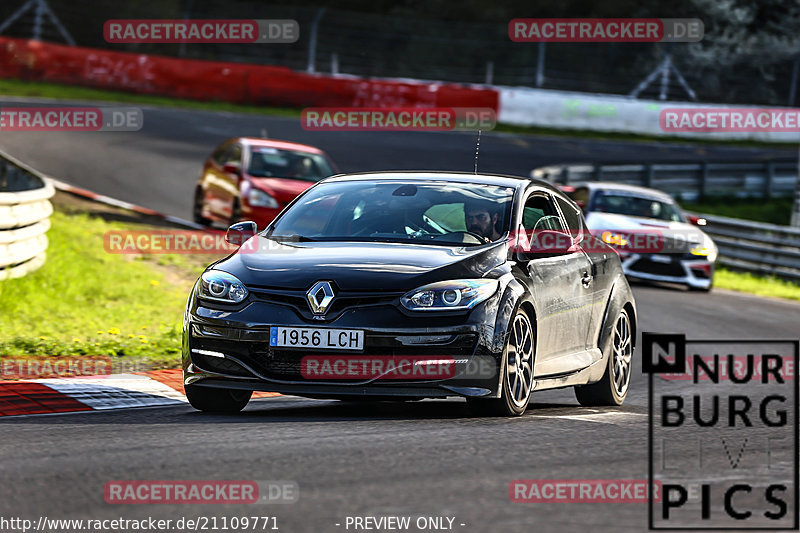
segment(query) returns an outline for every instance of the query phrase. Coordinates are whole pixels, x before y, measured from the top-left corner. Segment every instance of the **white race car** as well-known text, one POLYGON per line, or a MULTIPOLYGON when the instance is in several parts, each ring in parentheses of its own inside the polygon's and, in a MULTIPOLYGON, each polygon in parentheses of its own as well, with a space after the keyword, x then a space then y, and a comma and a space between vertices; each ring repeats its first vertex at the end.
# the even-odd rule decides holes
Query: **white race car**
POLYGON ((714 266, 718 253, 717 247, 709 236, 696 225, 689 222, 673 199, 669 195, 653 189, 610 182, 589 182, 564 187, 565 191, 584 211, 589 231, 607 243, 615 246, 621 257, 624 271, 628 277, 652 281, 685 284, 690 290, 709 291, 713 285, 714 266))

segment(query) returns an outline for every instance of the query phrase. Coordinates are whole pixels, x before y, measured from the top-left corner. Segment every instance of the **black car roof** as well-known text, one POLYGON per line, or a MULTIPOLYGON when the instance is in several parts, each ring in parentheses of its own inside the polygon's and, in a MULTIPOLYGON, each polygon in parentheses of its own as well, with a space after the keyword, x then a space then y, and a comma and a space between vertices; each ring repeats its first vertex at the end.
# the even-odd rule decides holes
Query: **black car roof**
POLYGON ((422 181, 433 180, 460 183, 472 183, 519 188, 525 187, 529 184, 534 184, 553 192, 559 192, 551 183, 541 180, 525 177, 497 174, 475 174, 466 172, 420 171, 383 171, 379 172, 368 172, 336 175, 324 179, 323 182, 340 181, 396 180, 422 181))

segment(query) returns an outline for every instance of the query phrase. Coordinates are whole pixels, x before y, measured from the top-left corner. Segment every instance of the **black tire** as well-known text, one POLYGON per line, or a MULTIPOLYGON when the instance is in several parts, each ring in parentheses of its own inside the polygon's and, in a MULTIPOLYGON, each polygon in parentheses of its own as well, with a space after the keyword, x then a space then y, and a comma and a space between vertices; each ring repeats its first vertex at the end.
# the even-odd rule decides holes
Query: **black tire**
POLYGON ((188 401, 195 409, 205 412, 236 413, 242 410, 248 403, 252 395, 252 391, 214 388, 192 385, 185 385, 185 390, 188 401))
POLYGON ((592 384, 575 387, 575 394, 579 403, 584 406, 620 406, 625 400, 630 383, 633 349, 633 329, 627 309, 623 309, 618 316, 604 348, 604 354, 607 358, 607 365, 603 376, 600 381, 592 384), (620 372, 625 372, 621 377, 620 372))
POLYGON ((211 221, 207 218, 203 217, 202 214, 203 194, 202 190, 199 186, 195 191, 193 207, 193 219, 195 223, 205 225, 207 226, 211 224, 211 221))
POLYGON ((528 405, 534 384, 533 374, 536 340, 536 334, 535 327, 525 311, 520 308, 514 315, 507 335, 501 374, 501 398, 467 398, 468 407, 471 413, 476 416, 496 416, 511 417, 523 415, 528 405), (522 352, 522 365, 517 365, 522 352), (527 336, 523 332, 527 328, 527 336), (514 377, 510 376, 513 370, 514 377))

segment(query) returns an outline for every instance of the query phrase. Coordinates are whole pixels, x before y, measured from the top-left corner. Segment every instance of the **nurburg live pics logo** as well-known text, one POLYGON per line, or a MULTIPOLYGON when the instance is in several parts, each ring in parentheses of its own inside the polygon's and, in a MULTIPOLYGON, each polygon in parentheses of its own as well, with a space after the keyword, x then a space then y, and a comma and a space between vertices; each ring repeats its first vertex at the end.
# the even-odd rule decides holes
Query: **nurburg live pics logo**
POLYGON ((643 372, 648 375, 648 404, 649 424, 648 447, 649 470, 648 525, 651 530, 798 530, 798 387, 797 374, 800 340, 687 340, 684 335, 644 333, 643 337, 643 372), (654 488, 659 486, 661 498, 653 498, 654 488))

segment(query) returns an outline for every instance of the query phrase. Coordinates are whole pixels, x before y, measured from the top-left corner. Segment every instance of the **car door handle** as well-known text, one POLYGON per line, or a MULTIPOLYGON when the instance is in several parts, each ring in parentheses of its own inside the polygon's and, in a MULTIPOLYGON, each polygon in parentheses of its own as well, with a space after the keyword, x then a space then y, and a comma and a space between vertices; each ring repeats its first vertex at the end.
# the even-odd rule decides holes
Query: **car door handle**
POLYGON ((582 277, 581 279, 582 285, 586 288, 588 288, 591 283, 592 279, 592 277, 588 272, 584 272, 582 277))

